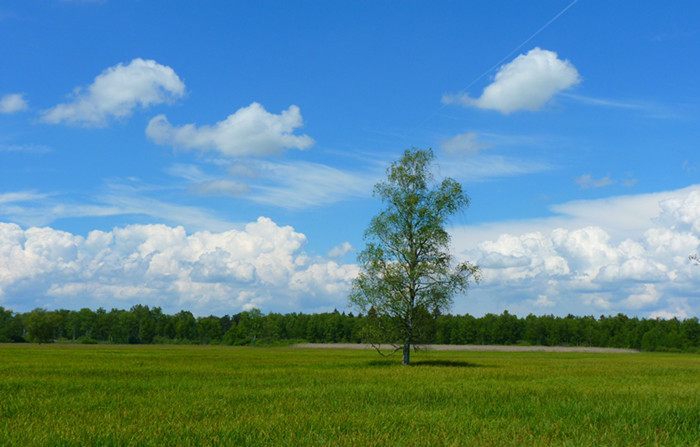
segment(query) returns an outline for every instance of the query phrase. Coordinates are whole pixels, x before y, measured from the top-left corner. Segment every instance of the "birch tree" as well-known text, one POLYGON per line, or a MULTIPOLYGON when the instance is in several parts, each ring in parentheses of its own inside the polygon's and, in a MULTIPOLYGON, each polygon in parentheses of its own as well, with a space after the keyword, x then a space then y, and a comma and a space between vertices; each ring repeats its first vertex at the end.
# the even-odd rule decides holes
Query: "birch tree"
POLYGON ((371 220, 365 233, 366 247, 358 257, 362 270, 353 283, 353 289, 349 298, 351 305, 367 315, 364 336, 381 354, 380 344, 390 344, 393 348, 392 353, 403 350, 403 365, 409 365, 411 347, 419 343, 432 318, 450 309, 455 293, 466 291, 471 282, 479 281, 479 267, 468 262, 455 263, 449 251, 450 236, 445 227, 450 217, 466 209, 470 200, 458 182, 450 177, 436 183, 432 174, 434 155, 432 150, 411 149, 405 151, 402 157, 388 168, 386 180, 375 185, 374 194, 385 204, 385 208, 371 220))

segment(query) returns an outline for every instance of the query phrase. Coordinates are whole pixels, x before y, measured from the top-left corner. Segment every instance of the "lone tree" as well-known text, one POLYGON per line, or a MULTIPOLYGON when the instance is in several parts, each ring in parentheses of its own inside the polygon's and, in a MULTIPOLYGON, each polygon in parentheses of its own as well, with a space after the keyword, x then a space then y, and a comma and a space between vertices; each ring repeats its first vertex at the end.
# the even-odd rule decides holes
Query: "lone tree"
POLYGON ((438 184, 434 181, 432 173, 433 151, 414 149, 405 152, 387 171, 387 180, 375 185, 374 194, 386 204, 386 208, 372 219, 365 233, 366 247, 358 257, 362 270, 353 283, 353 289, 349 298, 352 305, 367 315, 364 337, 381 354, 380 343, 393 345, 392 354, 403 349, 403 365, 409 365, 411 345, 419 344, 433 317, 451 308, 454 294, 467 289, 471 280, 478 282, 480 270, 468 261, 455 265, 449 251, 450 236, 445 229, 449 217, 467 208, 469 199, 458 182, 448 177, 438 184))

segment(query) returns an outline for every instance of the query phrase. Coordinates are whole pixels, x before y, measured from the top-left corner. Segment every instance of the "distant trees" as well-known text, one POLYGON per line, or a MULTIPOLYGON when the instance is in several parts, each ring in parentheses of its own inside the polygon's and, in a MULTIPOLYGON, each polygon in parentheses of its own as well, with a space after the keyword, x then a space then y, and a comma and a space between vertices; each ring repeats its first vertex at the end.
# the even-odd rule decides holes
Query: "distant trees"
POLYGON ((4 307, 0 306, 0 343, 3 343, 15 341, 22 334, 16 334, 14 327, 14 321, 19 318, 15 316, 12 311, 4 309, 4 307))
POLYGON ((61 315, 54 312, 49 312, 41 308, 37 308, 30 312, 26 319, 26 327, 30 342, 31 341, 42 343, 52 342, 56 337, 57 330, 61 321, 61 315))
MULTIPOLYGON (((369 343, 361 331, 371 316, 340 312, 312 314, 291 313, 287 314, 272 313, 264 314, 256 309, 231 315, 198 317, 185 310, 173 315, 164 314, 158 307, 135 306, 128 310, 82 309, 78 311, 37 309, 21 314, 0 307, 0 343, 29 341, 44 343, 56 341, 83 343, 104 343, 137 344, 158 343, 213 344, 264 346, 297 342, 334 343, 369 343)), ((436 315, 424 328, 424 343, 447 344, 494 344, 564 346, 590 346, 628 348, 650 351, 687 351, 700 353, 700 324, 697 317, 680 320, 645 319, 633 318, 620 314, 613 316, 576 316, 556 317, 551 315, 519 317, 504 311, 501 315, 489 314, 479 317, 468 315, 436 315)))
POLYGON ((360 254, 361 271, 353 283, 353 290, 349 298, 355 308, 367 314, 365 336, 379 349, 379 343, 390 343, 398 350, 403 349, 403 364, 409 365, 411 346, 426 340, 434 318, 450 308, 455 292, 466 291, 470 281, 478 280, 479 268, 467 262, 455 265, 449 251, 450 237, 445 227, 450 217, 468 207, 469 201, 460 184, 451 178, 444 179, 439 184, 434 182, 432 173, 434 156, 431 150, 406 150, 401 158, 389 167, 386 180, 375 185, 374 194, 385 204, 385 208, 372 219, 365 233, 366 247, 360 254))

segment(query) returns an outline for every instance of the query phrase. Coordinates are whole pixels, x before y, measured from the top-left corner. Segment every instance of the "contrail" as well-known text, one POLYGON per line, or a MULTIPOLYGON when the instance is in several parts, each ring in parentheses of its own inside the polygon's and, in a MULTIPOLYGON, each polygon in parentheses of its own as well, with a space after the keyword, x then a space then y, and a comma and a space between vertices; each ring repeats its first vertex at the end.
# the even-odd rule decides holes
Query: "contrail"
MULTIPOLYGON (((574 0, 570 3, 541 27, 511 51, 499 61, 487 70, 470 82, 467 86, 457 93, 457 96, 467 92, 466 91, 478 81, 492 71, 500 66, 515 53, 549 26, 580 0, 574 0)), ((444 104, 425 119, 418 127, 419 128, 423 126, 426 122, 446 106, 446 104, 444 104)))
POLYGON ((486 71, 476 78, 463 89, 459 92, 461 93, 465 92, 469 88, 475 83, 496 68, 500 66, 515 53, 545 29, 549 26, 561 16, 569 9, 580 0, 574 0, 567 6, 541 27, 529 37, 516 47, 499 61, 486 71))

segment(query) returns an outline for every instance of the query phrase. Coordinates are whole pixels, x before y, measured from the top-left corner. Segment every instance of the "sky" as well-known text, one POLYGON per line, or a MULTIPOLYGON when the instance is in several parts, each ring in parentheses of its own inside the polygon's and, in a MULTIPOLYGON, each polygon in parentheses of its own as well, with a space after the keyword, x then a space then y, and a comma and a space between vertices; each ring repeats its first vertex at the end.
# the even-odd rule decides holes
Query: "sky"
POLYGON ((20 313, 33 309, 128 308, 136 304, 158 306, 171 314, 183 309, 199 315, 225 315, 257 307, 265 312, 349 311, 347 296, 358 269, 357 254, 364 248, 363 232, 383 204, 372 196, 373 185, 382 180, 388 166, 408 148, 434 149, 437 176, 458 179, 471 198, 470 208, 451 219, 452 254, 482 267, 482 281, 454 299, 452 312, 575 315, 627 315, 648 318, 689 318, 700 314, 700 267, 687 258, 700 247, 700 6, 697 2, 513 1, 471 2, 300 2, 16 0, 0 4, 0 306, 20 313))

